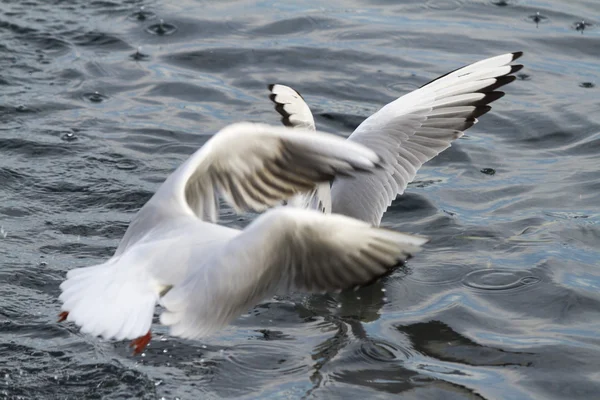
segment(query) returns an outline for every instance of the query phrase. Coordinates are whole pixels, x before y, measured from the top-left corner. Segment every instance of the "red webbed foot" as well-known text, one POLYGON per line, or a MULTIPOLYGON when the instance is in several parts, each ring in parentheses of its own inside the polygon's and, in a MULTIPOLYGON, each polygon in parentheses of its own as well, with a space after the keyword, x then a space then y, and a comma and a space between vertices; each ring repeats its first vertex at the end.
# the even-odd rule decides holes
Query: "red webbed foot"
POLYGON ((140 354, 146 347, 149 343, 151 339, 151 333, 149 330, 145 335, 135 339, 130 343, 130 347, 133 347, 134 351, 133 354, 136 355, 140 354))

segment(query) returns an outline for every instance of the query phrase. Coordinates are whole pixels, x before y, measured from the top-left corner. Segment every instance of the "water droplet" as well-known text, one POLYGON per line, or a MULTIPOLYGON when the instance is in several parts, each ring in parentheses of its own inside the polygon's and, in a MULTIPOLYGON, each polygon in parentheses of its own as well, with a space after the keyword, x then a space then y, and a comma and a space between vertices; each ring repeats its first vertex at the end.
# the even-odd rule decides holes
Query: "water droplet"
POLYGON ((164 342, 168 340, 169 339, 165 336, 161 336, 160 339, 160 341, 164 342))
POLYGON ((146 60, 150 58, 150 56, 146 54, 142 53, 142 47, 138 47, 135 53, 131 54, 130 56, 133 60, 140 61, 146 60))
POLYGON ((589 23, 588 23, 584 20, 580 21, 573 24, 575 30, 578 31, 580 31, 583 35, 584 30, 588 27, 590 27, 593 25, 589 23))
POLYGON ((1 225, 0 227, 0 235, 4 240, 7 236, 7 233, 1 225))
POLYGON ((382 287, 381 292, 386 292, 386 290, 387 289, 383 288, 382 287))
POLYGON ((43 261, 39 263, 39 266, 43 266, 44 267, 48 265, 47 262, 43 261))
POLYGON ((356 297, 357 300, 361 300, 361 297, 359 296, 356 297))
POLYGON ((143 21, 152 19, 156 18, 156 14, 153 12, 145 10, 145 6, 140 6, 139 10, 130 14, 128 18, 131 20, 143 21))
POLYGON ((595 86, 595 84, 591 82, 583 82, 579 84, 580 87, 585 88, 594 88, 595 86))
POLYGON ((174 25, 167 23, 166 24, 162 18, 158 24, 154 24, 150 26, 146 29, 149 33, 161 36, 173 34, 177 29, 178 28, 174 25))
POLYGON ((205 345, 201 345, 202 348, 205 349, 208 347, 205 345))
POLYGON ((167 349, 163 349, 163 353, 167 353, 169 351, 167 349))
POLYGON ((154 382, 154 385, 157 386, 161 385, 163 382, 162 380, 158 380, 154 382))
POLYGON ((84 99, 94 103, 100 103, 108 99, 108 97, 102 94, 97 91, 96 91, 92 93, 91 92, 85 93, 83 95, 84 99))
POLYGON ((539 12, 536 12, 536 14, 528 16, 528 18, 536 24, 536 28, 540 23, 547 21, 548 19, 549 18, 545 16, 540 14, 539 12))
POLYGON ((200 358, 200 363, 204 363, 205 361, 206 360, 202 358, 201 360, 200 358))
POLYGON ((476 289, 490 291, 507 291, 535 284, 539 282, 540 278, 531 275, 528 271, 520 270, 498 269, 483 269, 469 272, 463 279, 463 284, 469 287, 476 289))
POLYGON ((69 142, 78 140, 78 138, 74 132, 66 132, 61 136, 61 140, 69 142))

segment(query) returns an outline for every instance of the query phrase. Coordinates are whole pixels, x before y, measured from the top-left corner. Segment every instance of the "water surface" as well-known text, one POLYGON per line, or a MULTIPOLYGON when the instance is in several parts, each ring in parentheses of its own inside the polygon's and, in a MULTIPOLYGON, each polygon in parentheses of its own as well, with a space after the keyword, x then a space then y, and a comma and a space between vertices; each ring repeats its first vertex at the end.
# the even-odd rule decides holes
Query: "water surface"
MULTIPOLYGON (((355 398, 460 399, 593 399, 600 391, 600 207, 600 36, 597 0, 489 1, 328 1, 281 2, 267 1, 119 1, 3 0, 0 11, 0 399, 125 399, 270 398, 344 399, 355 398), (346 135, 380 106, 455 68, 491 55, 524 50, 519 79, 506 88, 507 95, 451 148, 423 167, 405 195, 397 199, 384 217, 384 226, 432 237, 427 249, 383 282, 348 295, 277 298, 260 305, 223 332, 199 342, 169 338, 163 327, 156 327, 154 340, 143 356, 133 357, 125 342, 106 342, 83 335, 71 324, 57 324, 59 284, 70 268, 100 263, 111 255, 131 218, 175 167, 223 126, 243 119, 278 124, 265 86, 276 81, 299 89, 314 111, 318 127, 346 135)), ((226 207, 222 218, 229 226, 245 226, 253 216, 236 216, 226 207)))

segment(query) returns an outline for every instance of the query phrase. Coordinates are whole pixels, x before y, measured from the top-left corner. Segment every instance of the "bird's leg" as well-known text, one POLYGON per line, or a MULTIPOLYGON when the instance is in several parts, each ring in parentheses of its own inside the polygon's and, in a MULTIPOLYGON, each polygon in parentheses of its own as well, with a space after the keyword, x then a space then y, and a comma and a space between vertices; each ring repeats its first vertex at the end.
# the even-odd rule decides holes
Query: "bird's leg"
POLYGON ((134 348, 134 352, 133 350, 134 355, 137 355, 141 353, 146 347, 149 343, 151 339, 151 333, 149 330, 145 335, 135 339, 131 341, 130 346, 134 348))
POLYGON ((62 322, 66 320, 70 312, 64 311, 60 313, 59 316, 58 322, 62 322))

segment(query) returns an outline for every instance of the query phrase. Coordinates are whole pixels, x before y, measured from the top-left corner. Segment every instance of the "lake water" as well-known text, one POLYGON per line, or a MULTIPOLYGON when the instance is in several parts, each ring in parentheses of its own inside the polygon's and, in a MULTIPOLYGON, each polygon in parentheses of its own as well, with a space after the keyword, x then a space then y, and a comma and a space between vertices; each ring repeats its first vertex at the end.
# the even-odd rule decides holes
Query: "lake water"
MULTIPOLYGON (((211 399, 215 398, 322 399, 595 399, 600 393, 600 24, 599 0, 544 0, 336 1, 168 1, 1 0, 0 13, 0 399, 211 399), (59 286, 68 269, 102 262, 111 255, 132 217, 174 168, 224 125, 244 119, 279 124, 279 118, 268 98, 268 83, 284 83, 299 90, 314 110, 318 128, 346 135, 380 106, 446 72, 479 59, 512 51, 525 51, 518 79, 504 89, 508 93, 455 145, 422 168, 405 195, 397 199, 384 217, 384 226, 432 237, 427 249, 383 282, 348 295, 277 298, 258 306, 227 329, 203 341, 184 341, 165 336, 166 330, 156 325, 152 342, 144 355, 132 356, 126 342, 105 342, 79 333, 73 324, 57 323, 59 286)), ((244 227, 252 218, 223 210, 224 224, 244 227)))

